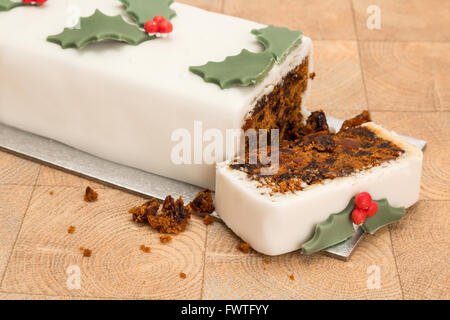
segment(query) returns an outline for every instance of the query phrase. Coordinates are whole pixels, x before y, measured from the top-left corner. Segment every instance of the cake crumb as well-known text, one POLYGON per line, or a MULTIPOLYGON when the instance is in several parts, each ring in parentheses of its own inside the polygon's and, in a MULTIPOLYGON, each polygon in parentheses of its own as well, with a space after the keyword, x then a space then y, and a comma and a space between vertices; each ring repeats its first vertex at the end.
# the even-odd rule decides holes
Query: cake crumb
POLYGON ((164 244, 168 243, 172 241, 172 237, 170 235, 166 234, 165 235, 161 235, 160 240, 160 242, 164 244))
POLYGON ((342 131, 360 126, 360 125, 371 121, 371 116, 369 111, 365 109, 362 113, 350 119, 344 121, 344 122, 340 130, 342 131))
POLYGON ((241 243, 237 245, 237 249, 244 253, 249 253, 251 248, 250 244, 246 243, 241 243))
POLYGON ((98 198, 98 193, 94 191, 91 187, 88 186, 85 191, 84 200, 84 201, 89 202, 93 202, 97 200, 98 198))
POLYGON ((264 261, 265 264, 270 264, 270 260, 266 258, 264 261))
POLYGON ((191 214, 192 209, 188 206, 184 206, 184 203, 182 197, 176 200, 169 195, 164 201, 161 207, 155 214, 149 214, 147 217, 148 222, 152 228, 157 230, 161 233, 177 234, 184 231, 187 225, 190 220, 191 214))
POLYGON ((214 219, 211 215, 208 214, 207 213, 203 219, 203 223, 206 225, 210 225, 213 224, 215 220, 214 219))
POLYGON ((84 251, 83 252, 83 257, 91 257, 92 253, 92 250, 86 248, 80 247, 80 250, 84 251))
POLYGON ((292 281, 296 279, 295 278, 293 274, 292 273, 289 277, 291 281, 292 279, 292 281))
POLYGON ((157 199, 151 199, 143 204, 143 205, 136 207, 134 207, 128 211, 129 213, 133 215, 133 220, 138 223, 148 222, 148 216, 151 215, 156 215, 159 209, 161 204, 160 203, 157 199))
POLYGON ((189 203, 189 205, 192 209, 194 211, 201 214, 211 214, 215 209, 213 204, 212 191, 208 189, 199 192, 196 196, 193 201, 189 203))
POLYGON ((157 199, 153 199, 144 203, 143 205, 130 209, 129 211, 133 216, 133 220, 138 223, 143 223, 147 222, 151 227, 161 233, 178 234, 184 231, 189 221, 190 221, 192 209, 190 205, 184 206, 183 198, 181 197, 175 201, 172 196, 168 195, 165 199, 162 204, 157 199))
POLYGON ((312 80, 314 80, 314 79, 316 75, 316 74, 317 73, 313 72, 309 74, 309 78, 312 80))
POLYGON ((76 227, 72 225, 70 226, 69 227, 67 231, 69 234, 73 234, 74 233, 76 228, 74 228, 76 227))
POLYGON ((179 274, 180 278, 185 279, 186 279, 187 275, 184 273, 182 272, 179 274))
POLYGON ((150 253, 151 252, 151 248, 144 245, 141 245, 140 248, 143 252, 148 253, 150 253))
POLYGON ((52 197, 54 195, 54 191, 50 191, 49 193, 52 197))

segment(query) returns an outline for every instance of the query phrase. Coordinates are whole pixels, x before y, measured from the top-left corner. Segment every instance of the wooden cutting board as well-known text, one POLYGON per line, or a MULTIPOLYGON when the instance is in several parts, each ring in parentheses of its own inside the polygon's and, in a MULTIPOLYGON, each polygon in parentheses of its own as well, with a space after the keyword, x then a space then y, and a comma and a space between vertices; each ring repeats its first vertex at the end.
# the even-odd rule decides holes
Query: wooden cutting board
POLYGON ((343 118, 355 115, 363 109, 370 109, 375 121, 402 134, 427 140, 420 202, 410 209, 403 220, 364 239, 348 263, 320 255, 302 256, 297 252, 276 257, 267 257, 256 253, 244 254, 235 249, 240 240, 219 222, 207 227, 199 218, 194 218, 188 230, 168 244, 161 244, 157 233, 147 227, 134 224, 127 212, 130 207, 140 204, 144 199, 0 152, 0 299, 139 298, 162 299, 180 298, 199 299, 302 299, 306 298, 407 299, 450 299, 449 247, 450 167, 450 37, 449 2, 412 0, 383 1, 367 0, 328 0, 320 1, 298 0, 182 0, 200 7, 261 22, 301 29, 314 40, 316 76, 308 105, 310 109, 322 109, 336 117, 343 118), (366 25, 368 6, 376 4, 381 8, 381 30, 369 30, 366 25), (83 191, 88 184, 99 192, 99 201, 92 203, 83 202, 83 191), (81 286, 78 290, 67 286, 67 282, 74 270, 80 272, 81 286), (92 249, 92 257, 83 257, 79 247, 92 249), (152 247, 150 254, 139 250, 142 244, 152 247), (66 232, 70 224, 77 228, 73 234, 66 232), (187 275, 186 279, 179 278, 180 271, 187 275))

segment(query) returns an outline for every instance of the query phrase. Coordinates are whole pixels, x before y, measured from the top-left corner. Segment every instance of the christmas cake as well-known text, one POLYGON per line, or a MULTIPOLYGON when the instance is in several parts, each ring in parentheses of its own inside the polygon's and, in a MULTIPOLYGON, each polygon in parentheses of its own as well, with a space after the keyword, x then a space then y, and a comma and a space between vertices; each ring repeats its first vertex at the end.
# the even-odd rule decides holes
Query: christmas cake
POLYGON ((24 0, 0 0, 0 30, 7 30, 0 38, 0 122, 36 134, 53 139, 105 159, 217 191, 214 207, 211 191, 206 190, 186 207, 182 199, 167 197, 163 204, 153 200, 130 210, 135 221, 146 223, 163 233, 176 234, 185 230, 192 212, 206 214, 205 224, 210 224, 213 208, 231 229, 246 242, 238 248, 248 253, 251 248, 269 255, 276 255, 300 249, 308 255, 347 240, 359 228, 371 233, 403 216, 406 208, 414 204, 419 196, 423 152, 395 134, 370 121, 368 111, 343 123, 342 128, 330 128, 323 111, 309 112, 304 107, 314 74, 311 40, 298 30, 266 25, 203 10, 168 0, 72 0, 68 1, 24 0), (262 160, 264 155, 279 161, 268 164, 262 160), (256 148, 248 132, 255 132, 256 148), (279 143, 265 146, 264 140, 279 143))
POLYGON ((0 122, 36 134, 53 139, 105 159, 214 190, 215 162, 225 160, 225 155, 216 154, 212 162, 203 161, 201 150, 209 144, 201 134, 209 129, 218 130, 225 138, 227 129, 258 128, 277 125, 283 133, 302 119, 301 108, 307 95, 312 71, 312 41, 300 32, 261 24, 225 15, 210 12, 168 0, 95 0, 47 1, 20 3, 9 0, 0 0, 0 30, 9 30, 0 37, 0 122), (196 140, 200 156, 195 155, 196 149, 191 152, 178 152, 176 147, 183 138, 190 148, 196 140))

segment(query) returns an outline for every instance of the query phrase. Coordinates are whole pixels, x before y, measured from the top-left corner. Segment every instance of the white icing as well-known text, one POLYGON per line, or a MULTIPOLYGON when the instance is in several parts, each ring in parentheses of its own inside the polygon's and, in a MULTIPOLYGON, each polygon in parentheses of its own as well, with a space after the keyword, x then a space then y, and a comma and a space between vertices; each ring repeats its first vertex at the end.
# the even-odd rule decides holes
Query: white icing
POLYGON ((277 255, 300 249, 303 243, 307 241, 312 237, 317 224, 326 220, 329 215, 340 212, 347 206, 352 197, 361 192, 369 192, 375 200, 386 198, 392 206, 398 207, 402 206, 409 207, 419 200, 419 196, 423 153, 416 147, 408 143, 395 134, 384 129, 377 125, 371 123, 366 125, 374 128, 381 137, 394 142, 407 152, 396 160, 370 169, 355 173, 351 176, 325 181, 321 184, 312 185, 301 191, 294 193, 268 195, 268 188, 258 188, 258 182, 250 180, 244 172, 230 169, 226 162, 218 164, 216 172, 216 189, 215 200, 216 211, 229 227, 240 237, 250 244, 255 250, 268 255, 277 255))
MULTIPOLYGON (((312 49, 311 40, 304 36, 300 47, 291 54, 282 65, 275 66, 264 81, 256 87, 221 89, 217 85, 204 82, 201 78, 188 71, 189 66, 202 65, 209 61, 221 61, 229 56, 238 54, 243 48, 258 52, 263 48, 249 31, 264 25, 224 15, 213 13, 178 3, 171 5, 178 15, 172 20, 175 29, 168 38, 150 41, 134 46, 112 42, 93 44, 80 51, 73 49, 63 49, 58 45, 46 41, 46 36, 60 34, 69 17, 66 9, 71 5, 80 6, 82 16, 92 15, 96 8, 109 15, 123 14, 124 10, 119 1, 111 0, 47 1, 44 7, 36 8, 20 7, 0 14, 0 30, 4 31, 0 39, 0 122, 56 140, 103 158, 140 169, 205 187, 214 188, 214 165, 174 165, 170 158, 171 150, 176 143, 171 141, 171 134, 175 129, 184 128, 192 131, 195 119, 203 121, 203 129, 216 128, 224 133, 226 129, 238 129, 257 98, 264 94, 292 67, 300 64, 312 49)), ((312 73, 312 57, 309 65, 312 73)))

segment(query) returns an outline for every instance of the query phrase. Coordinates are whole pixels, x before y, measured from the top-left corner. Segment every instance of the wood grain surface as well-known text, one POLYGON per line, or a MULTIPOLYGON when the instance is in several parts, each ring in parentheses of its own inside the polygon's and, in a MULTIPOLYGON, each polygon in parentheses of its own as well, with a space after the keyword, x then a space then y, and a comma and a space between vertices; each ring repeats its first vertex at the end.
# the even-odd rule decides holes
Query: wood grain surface
POLYGON ((314 41, 316 75, 307 107, 314 110, 323 109, 335 117, 349 117, 366 108, 370 109, 375 121, 400 133, 427 140, 428 146, 425 152, 420 202, 408 210, 404 219, 372 236, 366 236, 348 263, 321 255, 303 256, 297 252, 270 258, 254 252, 245 254, 235 249, 240 239, 221 223, 205 226, 200 219, 195 217, 186 232, 174 238, 171 243, 161 244, 158 234, 147 226, 133 223, 127 211, 130 207, 141 204, 144 199, 22 159, 0 151, 0 299, 186 299, 450 299, 450 235, 450 18, 450 0, 390 0, 179 0, 209 10, 234 15, 264 23, 299 28, 314 41), (379 5, 381 12, 381 30, 369 30, 366 26, 368 5, 379 5), (79 267, 81 288, 68 287, 69 267, 79 267), (88 184, 99 192, 99 200, 93 203, 83 202, 83 192, 88 184), (380 276, 380 287, 374 287, 369 284, 374 269, 380 276), (83 257, 80 247, 92 249, 92 257, 83 257), (146 253, 140 249, 141 244, 150 247, 152 252, 146 253), (73 224, 75 232, 70 234, 66 231, 73 224), (188 275, 184 280, 179 276, 180 271, 188 275))

